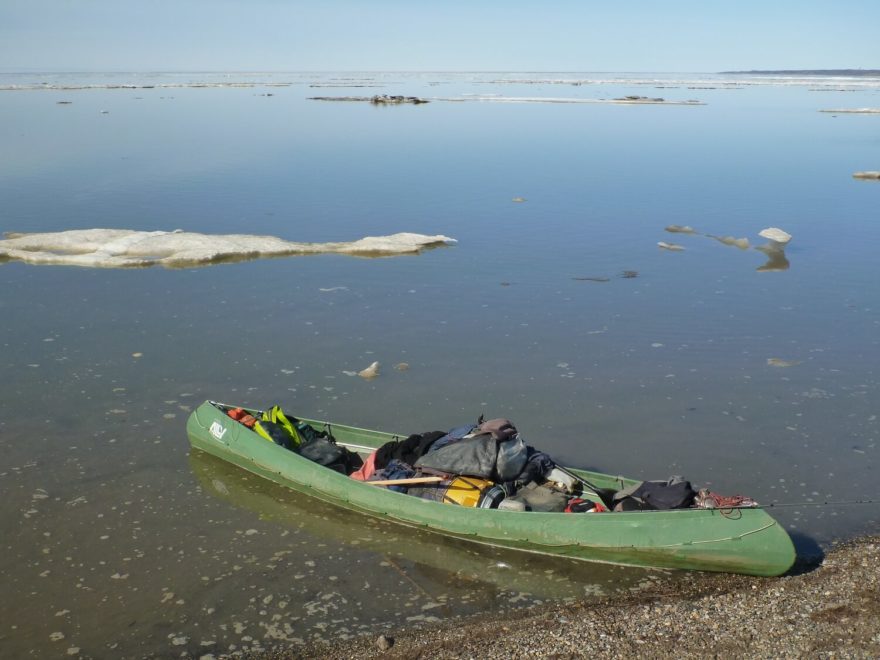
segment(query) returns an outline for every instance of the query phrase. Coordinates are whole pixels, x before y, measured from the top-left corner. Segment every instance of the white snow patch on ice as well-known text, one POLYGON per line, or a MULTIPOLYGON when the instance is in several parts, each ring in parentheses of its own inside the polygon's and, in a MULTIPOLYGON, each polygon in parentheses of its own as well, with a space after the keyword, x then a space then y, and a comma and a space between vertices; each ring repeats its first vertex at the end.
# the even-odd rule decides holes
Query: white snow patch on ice
POLYGON ((181 268, 270 257, 332 253, 369 257, 379 257, 418 253, 424 249, 455 243, 455 239, 440 235, 431 236, 411 233, 401 233, 385 236, 371 236, 350 242, 306 243, 290 242, 277 237, 243 234, 213 235, 181 231, 140 231, 120 229, 86 229, 47 233, 7 233, 5 239, 0 240, 0 257, 34 264, 97 267, 144 267, 156 265, 181 268))

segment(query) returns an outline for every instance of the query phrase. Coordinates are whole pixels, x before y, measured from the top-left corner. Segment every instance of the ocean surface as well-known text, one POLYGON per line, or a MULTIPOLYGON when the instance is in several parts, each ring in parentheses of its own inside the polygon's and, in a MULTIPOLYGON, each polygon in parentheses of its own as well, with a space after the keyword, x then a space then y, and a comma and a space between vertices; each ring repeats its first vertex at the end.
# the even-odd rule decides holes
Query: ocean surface
POLYGON ((487 551, 342 513, 190 450, 184 428, 187 414, 206 398, 263 408, 277 403, 296 414, 406 434, 458 426, 482 415, 511 418, 529 443, 572 465, 655 480, 678 474, 720 493, 749 495, 772 508, 805 556, 880 526, 880 487, 877 483, 880 343, 880 182, 852 179, 857 170, 880 170, 880 114, 819 112, 880 107, 880 79, 699 74, 531 73, 284 73, 0 74, 0 232, 34 232, 105 228, 270 235, 293 241, 344 241, 399 232, 443 234, 459 242, 416 255, 372 259, 335 255, 265 259, 195 268, 111 269, 0 263, 0 491, 1 657, 194 657, 395 630, 457 616, 638 589, 658 578, 657 572, 582 565, 487 551), (312 100, 310 96, 416 95, 432 102, 389 106, 312 100), (779 227, 794 237, 782 252, 762 252, 766 227, 779 227), (609 103, 630 95, 696 104, 609 103), (348 375, 376 361, 382 373, 371 381, 348 375), (717 239, 748 238, 747 250, 717 239))

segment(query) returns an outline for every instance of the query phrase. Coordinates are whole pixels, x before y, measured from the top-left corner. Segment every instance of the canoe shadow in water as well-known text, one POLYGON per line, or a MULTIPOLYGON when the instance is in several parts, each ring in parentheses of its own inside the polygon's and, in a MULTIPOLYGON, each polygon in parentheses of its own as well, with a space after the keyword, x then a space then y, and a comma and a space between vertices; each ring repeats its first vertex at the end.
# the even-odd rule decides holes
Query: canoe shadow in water
POLYGON ((336 542, 351 551, 377 553, 377 562, 386 561, 403 574, 408 567, 435 582, 451 584, 466 581, 509 592, 521 592, 541 599, 600 598, 619 593, 629 593, 653 586, 659 577, 672 575, 676 572, 599 564, 525 553, 474 544, 378 519, 344 509, 278 485, 198 450, 191 450, 189 456, 190 467, 204 493, 256 514, 259 518, 312 536, 319 540, 336 542))
POLYGON ((821 566, 825 558, 825 553, 819 544, 811 537, 799 532, 788 532, 795 547, 797 557, 795 563, 786 575, 791 576, 800 575, 812 572, 821 566))

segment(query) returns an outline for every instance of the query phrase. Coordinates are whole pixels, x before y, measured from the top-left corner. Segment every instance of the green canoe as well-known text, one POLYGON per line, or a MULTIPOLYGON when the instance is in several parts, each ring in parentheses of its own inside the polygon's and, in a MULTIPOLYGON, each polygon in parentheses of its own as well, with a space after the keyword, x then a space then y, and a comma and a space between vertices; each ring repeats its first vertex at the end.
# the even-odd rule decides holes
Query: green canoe
MULTIPOLYGON (((731 572, 771 577, 785 573, 795 561, 795 549, 786 531, 761 508, 681 509, 666 511, 638 511, 580 514, 525 512, 465 507, 426 500, 360 482, 322 466, 265 439, 227 416, 219 404, 208 401, 199 406, 187 420, 187 433, 192 446, 256 474, 303 493, 350 510, 480 544, 579 560, 645 567, 731 572)), ((365 455, 391 440, 407 437, 303 418, 316 429, 329 429, 338 443, 365 455)), ((635 480, 589 471, 570 470, 600 488, 618 490, 634 484, 635 480)))

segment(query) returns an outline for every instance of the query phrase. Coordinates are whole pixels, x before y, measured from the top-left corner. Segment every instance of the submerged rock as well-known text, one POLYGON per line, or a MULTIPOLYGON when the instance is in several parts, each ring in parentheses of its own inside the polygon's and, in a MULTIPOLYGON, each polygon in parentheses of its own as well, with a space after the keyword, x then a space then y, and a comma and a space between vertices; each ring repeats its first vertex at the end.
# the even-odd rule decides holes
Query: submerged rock
POLYGON ((746 238, 737 238, 730 236, 726 236, 722 237, 718 236, 709 236, 723 244, 736 247, 744 250, 750 248, 750 241, 746 238))
POLYGON ((767 262, 756 269, 759 272, 776 272, 788 270, 790 266, 790 263, 785 255, 783 247, 778 244, 769 244, 754 248, 765 253, 768 258, 767 262))
POLYGON ((695 234, 696 230, 690 226, 684 225, 686 226, 674 225, 670 225, 664 228, 666 232, 674 233, 695 234))
POLYGON ((793 361, 785 360, 778 358, 767 358, 767 365, 770 366, 781 368, 791 367, 800 364, 800 361, 793 361))

